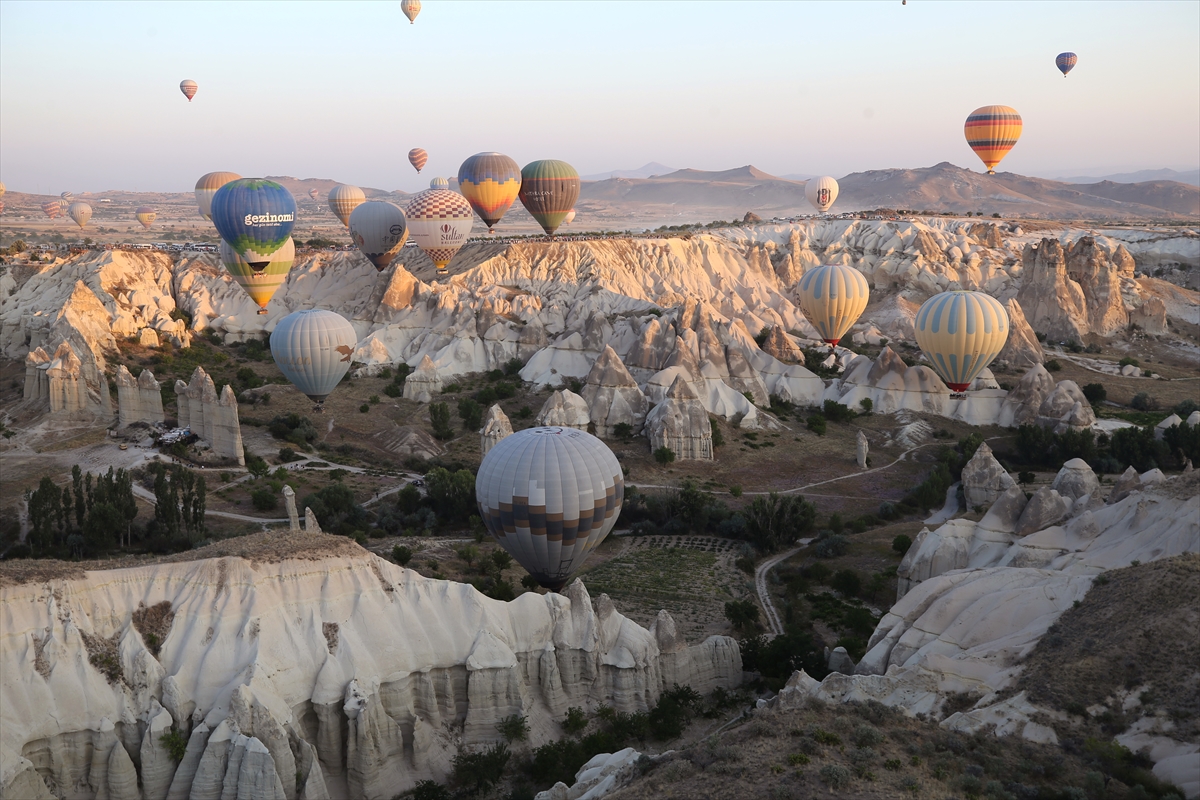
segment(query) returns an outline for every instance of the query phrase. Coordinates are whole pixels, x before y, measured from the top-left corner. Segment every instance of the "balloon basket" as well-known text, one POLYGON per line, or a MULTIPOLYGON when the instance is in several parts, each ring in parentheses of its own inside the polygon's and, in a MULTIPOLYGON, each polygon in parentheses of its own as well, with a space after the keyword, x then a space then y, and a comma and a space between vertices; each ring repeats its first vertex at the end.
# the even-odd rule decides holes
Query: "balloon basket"
POLYGON ((966 391, 952 391, 949 398, 959 400, 964 399, 968 396, 966 391))
POLYGON ((256 313, 257 315, 264 316, 268 314, 268 311, 265 309, 259 309, 256 313))

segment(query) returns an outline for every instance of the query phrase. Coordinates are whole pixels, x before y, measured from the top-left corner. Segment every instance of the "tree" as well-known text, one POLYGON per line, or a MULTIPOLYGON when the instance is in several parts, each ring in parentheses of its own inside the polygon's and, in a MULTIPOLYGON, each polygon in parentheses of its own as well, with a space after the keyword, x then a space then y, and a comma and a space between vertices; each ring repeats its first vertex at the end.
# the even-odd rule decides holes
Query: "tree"
POLYGON ((763 551, 773 552, 790 543, 812 528, 816 515, 816 506, 795 495, 780 495, 772 493, 765 497, 758 495, 745 511, 746 529, 750 540, 763 551))
POLYGON ((83 476, 80 468, 77 464, 72 467, 72 482, 74 498, 74 510, 77 528, 82 529, 86 512, 86 508, 83 489, 83 476))
POLYGON ((507 745, 502 743, 497 743, 484 750, 476 753, 459 752, 453 759, 453 780, 474 794, 493 786, 501 779, 510 756, 507 745))
POLYGON ((675 454, 670 448, 663 446, 654 451, 653 455, 656 461, 661 464, 667 464, 672 463, 675 459, 675 454))
POLYGON ((1105 401, 1107 397, 1107 392, 1105 386, 1099 383, 1090 383, 1082 387, 1082 392, 1091 405, 1095 406, 1105 401))
POLYGON ((736 632, 745 637, 754 636, 760 628, 760 611, 757 605, 750 599, 726 602, 724 608, 724 615, 736 632))
POLYGON ((909 536, 902 534, 895 536, 891 544, 892 549, 902 556, 907 553, 912 544, 912 540, 909 536))
POLYGON ((429 409, 430 417, 434 436, 441 440, 447 440, 453 438, 454 434, 450 424, 450 411, 448 405, 443 402, 429 404, 429 409))
POLYGON ((256 455, 250 455, 246 457, 246 466, 251 476, 257 479, 264 477, 269 473, 270 469, 269 464, 262 458, 256 455))
POLYGON ((483 410, 480 404, 469 398, 463 398, 458 403, 458 413, 463 423, 463 428, 468 431, 479 430, 482 424, 482 420, 483 410))
POLYGON ((497 730, 505 740, 510 744, 515 741, 523 741, 528 737, 529 729, 528 719, 524 716, 519 714, 515 714, 503 718, 496 726, 497 730))
POLYGON ((447 522, 462 522, 476 510, 475 489, 475 476, 465 469, 452 473, 443 468, 439 467, 430 471, 425 477, 427 495, 434 510, 441 519, 447 522))
POLYGON ((178 536, 180 528, 180 521, 178 488, 173 481, 169 481, 165 467, 159 465, 154 484, 154 491, 156 500, 155 513, 155 520, 158 524, 159 529, 168 539, 173 540, 178 536))
POLYGON ((397 508, 404 514, 412 514, 420 507, 421 499, 421 495, 419 489, 414 485, 410 483, 398 492, 396 503, 397 508))
POLYGON ((88 552, 97 553, 109 549, 118 538, 126 526, 125 518, 121 511, 111 503, 96 503, 88 513, 83 530, 84 539, 88 552))
POLYGON ((846 598, 856 597, 862 591, 862 585, 861 580, 857 573, 850 569, 844 569, 835 573, 830 583, 831 588, 839 592, 846 598))
POLYGON ((406 566, 411 560, 414 554, 412 550, 408 547, 403 545, 397 545, 393 547, 392 555, 394 561, 401 566, 406 566))
POLYGON ((513 559, 507 552, 501 549, 497 549, 491 553, 491 561, 499 573, 511 566, 513 559))

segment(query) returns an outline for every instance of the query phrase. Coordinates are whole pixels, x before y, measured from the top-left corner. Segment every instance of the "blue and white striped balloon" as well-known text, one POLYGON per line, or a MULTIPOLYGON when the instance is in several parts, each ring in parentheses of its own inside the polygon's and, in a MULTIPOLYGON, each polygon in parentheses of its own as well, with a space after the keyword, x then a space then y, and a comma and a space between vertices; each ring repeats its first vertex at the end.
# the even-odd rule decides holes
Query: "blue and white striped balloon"
POLYGON ((951 291, 938 294, 926 301, 917 312, 914 324, 917 343, 929 359, 934 370, 954 392, 963 392, 1000 353, 1008 337, 1010 323, 1006 310, 998 300, 982 292, 966 291, 951 291))
POLYGON ((331 311, 320 309, 310 309, 292 313, 280 320, 270 337, 270 347, 274 360, 284 374, 300 391, 319 404, 331 393, 349 369, 357 338, 354 328, 345 318, 331 311))

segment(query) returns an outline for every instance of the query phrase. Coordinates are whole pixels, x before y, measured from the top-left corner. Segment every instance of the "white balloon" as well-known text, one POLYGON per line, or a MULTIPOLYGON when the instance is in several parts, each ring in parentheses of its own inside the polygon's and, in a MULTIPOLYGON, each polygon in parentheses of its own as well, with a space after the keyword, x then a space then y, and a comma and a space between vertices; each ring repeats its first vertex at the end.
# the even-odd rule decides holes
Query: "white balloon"
POLYGON ((821 213, 826 213, 836 200, 839 192, 839 185, 833 177, 827 176, 822 176, 808 180, 805 186, 805 197, 821 213))

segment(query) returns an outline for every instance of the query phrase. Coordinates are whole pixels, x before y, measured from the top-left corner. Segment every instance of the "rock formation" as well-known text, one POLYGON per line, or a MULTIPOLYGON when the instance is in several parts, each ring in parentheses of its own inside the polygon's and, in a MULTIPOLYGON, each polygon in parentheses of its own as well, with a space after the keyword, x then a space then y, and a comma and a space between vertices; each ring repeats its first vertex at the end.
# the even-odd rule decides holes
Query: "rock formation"
POLYGON ((1177 414, 1173 413, 1165 418, 1156 425, 1154 431, 1154 436, 1158 441, 1163 439, 1166 431, 1172 427, 1180 425, 1183 421, 1177 414))
POLYGON ((421 360, 416 370, 406 377, 403 392, 403 398, 422 403, 430 403, 442 390, 442 381, 432 359, 427 353, 421 360))
POLYGON ((157 425, 164 421, 161 390, 160 384, 149 370, 143 370, 136 380, 125 366, 121 364, 118 368, 115 380, 118 392, 118 419, 121 427, 126 427, 136 422, 157 425))
POLYGON ((768 333, 761 347, 763 351, 782 362, 797 363, 804 366, 805 360, 803 351, 794 343, 789 335, 779 326, 773 326, 769 328, 768 333))
POLYGON ((1052 483, 1050 488, 1059 493, 1059 495, 1071 501, 1077 500, 1083 497, 1098 497, 1100 486, 1098 479, 1087 462, 1080 458, 1075 458, 1065 462, 1052 483))
POLYGON ((985 442, 979 445, 973 456, 963 468, 961 479, 967 509, 991 506, 1000 495, 1016 485, 1015 481, 996 459, 991 449, 985 442))
POLYGON ((535 418, 535 423, 540 426, 548 426, 569 427, 587 431, 590 420, 588 407, 585 400, 580 396, 566 389, 554 391, 545 402, 535 418))
POLYGON ((311 508, 306 506, 305 511, 304 531, 307 533, 322 533, 318 520, 311 508))
POLYGON ((856 444, 856 462, 859 469, 866 469, 868 465, 869 442, 864 432, 860 429, 857 433, 856 444))
POLYGON ((634 434, 640 433, 646 418, 649 402, 612 347, 605 345, 601 355, 597 358, 587 376, 581 396, 588 406, 588 417, 596 427, 596 434, 604 439, 615 435, 615 427, 621 424, 628 425, 634 434))
POLYGON ((1062 496, 1054 488, 1042 487, 1030 498, 1016 524, 1015 535, 1022 536, 1053 526, 1064 520, 1071 510, 1073 505, 1070 499, 1062 496))
POLYGON ((1062 433, 1069 429, 1082 429, 1089 428, 1096 422, 1095 414, 1090 403, 1074 381, 1065 380, 1058 383, 1042 402, 1038 409, 1036 421, 1040 426, 1052 429, 1056 433, 1062 433))
POLYGON ((855 663, 845 647, 839 646, 830 651, 827 661, 828 669, 832 672, 846 674, 846 675, 853 674, 855 667, 855 663))
POLYGON ((632 748, 626 748, 614 753, 601 753, 594 756, 577 771, 574 783, 569 787, 563 782, 558 782, 550 789, 537 794, 534 800, 596 800, 625 786, 641 774, 638 765, 640 759, 657 760, 659 756, 645 756, 632 748))
POLYGON ((152 328, 147 327, 142 329, 139 333, 139 338, 138 342, 140 346, 150 348, 158 348, 160 344, 159 338, 157 332, 152 328))
POLYGON ((736 642, 720 635, 690 647, 676 636, 670 615, 661 612, 651 632, 623 617, 603 594, 594 603, 579 581, 560 594, 525 593, 509 604, 485 597, 469 585, 428 579, 338 540, 306 533, 289 536, 306 555, 280 561, 252 561, 235 556, 98 571, 59 579, 55 594, 36 581, 0 586, 0 604, 21 613, 5 615, 0 652, 0 790, 4 797, 46 797, 49 787, 76 787, 98 797, 138 797, 138 769, 145 798, 328 798, 334 784, 349 796, 385 800, 409 790, 421 779, 446 780, 456 750, 499 740, 498 721, 515 713, 527 717, 534 746, 562 736, 560 722, 570 706, 594 709, 603 704, 622 712, 646 711, 674 682, 704 693, 740 685, 743 670, 736 642), (140 604, 170 603, 175 619, 153 653, 132 618, 140 604), (88 658, 96 643, 114 642, 118 656, 106 676, 88 658), (187 737, 186 753, 176 765, 159 739, 172 728, 187 737), (70 616, 63 614, 54 594, 71 598, 70 616))
POLYGON ((294 491, 290 485, 285 484, 282 492, 285 500, 285 506, 289 521, 289 530, 294 533, 300 531, 300 526, 294 491))
POLYGON ((1010 323, 1009 337, 996 360, 998 364, 1004 364, 1010 368, 1026 370, 1031 367, 1041 365, 1045 360, 1044 351, 1033 330, 1027 321, 1021 306, 1015 298, 1010 298, 1005 304, 1010 323))
POLYGON ((51 359, 44 349, 39 346, 29 351, 25 358, 25 375, 23 391, 23 400, 48 401, 49 397, 49 383, 45 373, 51 359))
POLYGON ((513 429, 510 421, 498 404, 494 404, 489 409, 480 432, 480 440, 481 456, 485 456, 499 441, 513 433, 513 429))
POLYGON ((245 464, 236 397, 229 385, 224 386, 219 396, 211 378, 199 365, 193 372, 189 384, 177 379, 174 389, 176 396, 178 425, 189 429, 212 449, 213 454, 219 457, 235 460, 240 466, 245 464))
POLYGON ((674 453, 677 459, 710 460, 714 457, 711 422, 704 407, 687 382, 677 375, 663 401, 654 407, 646 417, 646 434, 649 439, 652 453, 662 447, 666 447, 674 453))
POLYGON ((62 340, 51 357, 47 356, 44 350, 37 348, 26 357, 26 380, 25 397, 38 402, 46 399, 52 415, 72 417, 82 414, 96 414, 106 418, 112 414, 108 384, 103 374, 99 374, 95 386, 89 386, 83 363, 77 355, 69 341, 62 340), (32 376, 33 386, 28 382, 32 376))
POLYGON ((1127 284, 1134 284, 1134 260, 1122 244, 1111 247, 1090 236, 1084 236, 1065 247, 1058 239, 1044 238, 1036 245, 1028 245, 1023 252, 1023 281, 1017 298, 1031 327, 1054 339, 1080 341, 1089 333, 1109 336, 1125 327, 1130 322, 1122 293, 1127 284))

